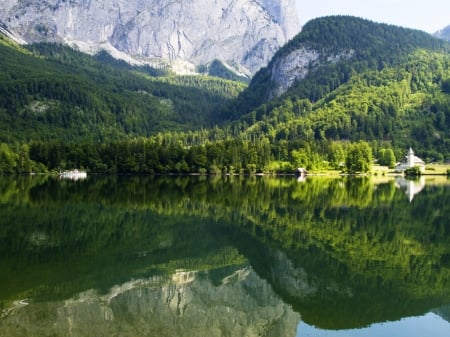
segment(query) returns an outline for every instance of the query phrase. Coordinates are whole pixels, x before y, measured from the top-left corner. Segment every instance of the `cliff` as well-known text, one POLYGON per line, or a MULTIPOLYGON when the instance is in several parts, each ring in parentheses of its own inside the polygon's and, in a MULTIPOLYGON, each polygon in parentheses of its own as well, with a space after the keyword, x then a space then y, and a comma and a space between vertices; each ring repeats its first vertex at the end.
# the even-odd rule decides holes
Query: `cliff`
POLYGON ((165 0, 116 0, 112 1, 100 0, 47 0, 35 1, 5 0, 0 5, 0 18, 9 28, 13 32, 29 42, 49 41, 66 43, 86 52, 95 53, 102 49, 109 51, 112 55, 135 62, 144 62, 153 64, 170 63, 180 72, 194 71, 196 65, 204 65, 218 59, 236 71, 250 76, 267 63, 278 49, 297 33, 300 27, 296 13, 294 0, 219 0, 212 2, 206 2, 199 0, 183 0, 179 1, 165 0))

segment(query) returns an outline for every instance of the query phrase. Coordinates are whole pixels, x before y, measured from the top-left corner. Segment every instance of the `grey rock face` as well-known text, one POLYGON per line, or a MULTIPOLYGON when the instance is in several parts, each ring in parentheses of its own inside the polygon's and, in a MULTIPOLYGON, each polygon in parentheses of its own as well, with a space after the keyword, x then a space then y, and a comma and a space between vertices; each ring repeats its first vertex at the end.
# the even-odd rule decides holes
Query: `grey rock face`
POLYGON ((285 55, 274 60, 271 70, 271 79, 273 84, 270 96, 269 98, 277 97, 283 94, 293 85, 298 81, 303 80, 308 74, 312 70, 319 67, 323 64, 330 64, 339 62, 341 60, 349 60, 354 54, 354 50, 351 50, 334 55, 322 55, 319 51, 312 49, 303 46, 285 55))
POLYGON ((274 62, 272 70, 272 80, 275 84, 272 91, 272 96, 278 97, 284 93, 297 81, 305 78, 314 63, 318 61, 320 54, 315 50, 301 48, 290 53, 285 57, 279 58, 274 62))
POLYGON ((14 41, 19 44, 26 44, 26 41, 25 41, 21 38, 10 31, 6 25, 2 22, 0 20, 0 33, 6 36, 10 39, 14 41))
POLYGON ((277 49, 283 45, 299 31, 300 26, 296 13, 294 0, 216 0, 212 1, 190 0, 44 0, 37 1, 25 0, 5 0, 0 3, 0 18, 9 28, 29 42, 42 41, 60 41, 75 45, 84 51, 93 53, 102 48, 123 53, 136 59, 161 59, 173 61, 187 61, 196 65, 205 64, 217 59, 247 74, 252 74, 269 61, 277 49))

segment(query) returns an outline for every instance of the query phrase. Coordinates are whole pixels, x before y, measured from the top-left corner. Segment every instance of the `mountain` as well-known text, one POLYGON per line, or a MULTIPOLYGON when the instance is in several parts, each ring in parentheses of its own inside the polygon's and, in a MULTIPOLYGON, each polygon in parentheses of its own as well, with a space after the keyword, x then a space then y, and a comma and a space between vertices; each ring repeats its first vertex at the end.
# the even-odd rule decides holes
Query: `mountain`
POLYGON ((444 40, 449 41, 450 41, 450 25, 440 30, 433 34, 435 36, 444 40))
POLYGON ((268 65, 255 74, 249 86, 239 97, 235 104, 223 113, 224 118, 237 120, 239 125, 245 126, 244 139, 259 139, 265 136, 271 143, 285 140, 296 144, 292 149, 324 141, 369 141, 398 149, 397 158, 401 158, 408 147, 413 146, 421 157, 431 161, 450 157, 450 147, 448 141, 450 137, 450 91, 449 44, 424 32, 385 24, 381 24, 358 18, 345 16, 332 16, 311 20, 295 38, 278 51, 268 65))
POLYGON ((76 47, 85 52, 95 53, 103 49, 108 51, 116 57, 125 58, 133 62, 164 66, 167 60, 172 64, 173 69, 179 73, 194 72, 197 65, 206 65, 218 59, 236 72, 250 76, 267 63, 276 51, 298 32, 300 26, 296 13, 294 0, 220 0, 206 3, 200 0, 184 0, 180 1, 158 0, 145 1, 141 0, 122 1, 89 0, 67 1, 63 0, 33 1, 5 0, 0 5, 0 19, 8 26, 10 30, 29 42, 62 42, 76 47))
MULTIPOLYGON (((310 21, 298 35, 277 52, 267 66, 257 72, 248 86, 235 81, 203 76, 176 76, 172 73, 150 67, 135 66, 114 59, 105 52, 90 56, 61 45, 44 43, 20 46, 0 40, 0 141, 10 144, 33 144, 31 159, 51 169, 57 169, 70 162, 97 172, 157 173, 222 172, 291 172, 297 166, 312 170, 331 169, 341 170, 352 144, 362 141, 366 143, 363 152, 377 158, 383 149, 391 149, 398 160, 410 146, 426 162, 450 160, 450 44, 423 32, 346 16, 331 16, 310 21), (85 151, 78 151, 82 143, 85 151)), ((221 62, 212 62, 207 68, 228 77, 227 69, 221 62)), ((4 172, 15 171, 12 158, 4 172)))
POLYGON ((304 95, 316 102, 325 92, 329 92, 348 80, 352 73, 359 72, 370 69, 380 70, 388 66, 395 66, 406 60, 411 53, 420 48, 430 50, 444 51, 448 45, 424 32, 385 24, 381 24, 366 20, 349 16, 330 16, 312 20, 305 25, 300 33, 276 53, 268 65, 257 73, 247 91, 260 95, 259 100, 256 104, 262 104, 289 91, 292 87, 296 87, 304 95), (307 87, 309 82, 314 82, 315 87, 321 87, 321 90, 313 90, 307 87), (331 84, 325 77, 334 77, 331 84))

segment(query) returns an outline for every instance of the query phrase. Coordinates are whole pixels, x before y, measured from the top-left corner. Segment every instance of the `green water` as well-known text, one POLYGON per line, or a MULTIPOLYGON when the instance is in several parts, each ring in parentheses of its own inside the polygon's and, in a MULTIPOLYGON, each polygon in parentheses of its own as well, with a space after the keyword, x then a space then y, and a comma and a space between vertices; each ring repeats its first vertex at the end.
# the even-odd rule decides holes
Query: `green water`
POLYGON ((300 182, 294 178, 240 177, 90 177, 80 181, 35 176, 19 178, 2 177, 0 181, 0 336, 373 336, 423 336, 424 331, 414 327, 433 328, 433 336, 448 336, 450 332, 450 184, 446 179, 430 178, 412 182, 393 178, 326 178, 312 177, 300 182))

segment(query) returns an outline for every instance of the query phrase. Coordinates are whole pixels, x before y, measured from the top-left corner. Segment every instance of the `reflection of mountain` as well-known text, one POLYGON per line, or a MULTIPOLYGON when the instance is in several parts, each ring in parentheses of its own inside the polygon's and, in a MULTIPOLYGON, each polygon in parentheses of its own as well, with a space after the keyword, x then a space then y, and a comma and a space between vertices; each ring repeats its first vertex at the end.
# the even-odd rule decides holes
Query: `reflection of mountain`
POLYGON ((408 197, 410 202, 412 202, 413 198, 423 190, 425 186, 425 177, 421 176, 418 180, 414 180, 406 179, 402 177, 398 177, 395 179, 396 183, 396 186, 405 191, 405 192, 408 197))
POLYGON ((209 180, 203 177, 169 178, 94 178, 81 182, 50 180, 37 183, 0 181, 1 196, 0 239, 0 279, 5 280, 0 288, 0 308, 10 308, 14 300, 32 297, 31 305, 14 310, 7 318, 8 322, 19 313, 26 315, 21 322, 31 322, 33 317, 64 315, 74 320, 64 308, 72 302, 72 311, 82 305, 79 299, 104 305, 129 328, 144 317, 129 306, 118 304, 119 298, 142 311, 168 301, 163 289, 174 289, 177 316, 155 316, 156 325, 169 318, 170 329, 187 325, 182 319, 204 307, 229 306, 230 315, 239 321, 247 300, 260 306, 254 311, 250 310, 246 320, 255 326, 259 324, 255 317, 268 317, 265 306, 279 306, 270 291, 258 288, 261 295, 255 296, 255 289, 246 282, 252 279, 257 284, 268 284, 283 301, 294 308, 308 324, 323 328, 353 328, 425 313, 431 309, 450 304, 450 229, 448 225, 450 196, 449 189, 443 185, 427 185, 421 196, 410 205, 393 180, 374 185, 369 179, 308 179, 300 185, 295 179, 219 178, 209 180), (118 295, 108 302, 113 285, 121 283, 131 297, 139 287, 129 279, 144 280, 139 291, 152 292, 157 303, 137 302, 118 295), (172 276, 179 269, 202 271, 192 274, 180 296, 172 276), (248 260, 252 268, 239 274, 251 275, 233 288, 223 280, 244 266, 248 260), (31 308, 49 307, 49 311, 36 313, 31 308), (242 305, 226 301, 241 297, 242 305), (150 282, 157 274, 161 282, 156 285, 150 282), (204 295, 197 287, 206 288, 204 295))
POLYGON ((0 320, 0 336, 54 336, 152 336, 206 336, 295 336, 296 330, 300 317, 273 292, 269 284, 258 277, 251 267, 234 269, 222 276, 217 285, 212 274, 224 271, 198 272, 176 272, 171 278, 157 277, 134 280, 112 288, 105 294, 100 294, 94 290, 86 291, 69 300, 46 303, 32 303, 12 311, 4 319, 0 320))
MULTIPOLYGON (((431 308, 450 303, 450 292, 444 289, 436 290, 421 289, 420 281, 411 279, 403 280, 399 278, 392 280, 392 274, 396 270, 385 270, 381 263, 377 266, 373 265, 369 268, 381 273, 386 272, 386 277, 371 275, 369 271, 360 270, 357 274, 348 266, 330 257, 326 251, 321 251, 316 249, 292 251, 289 255, 279 250, 266 249, 264 253, 259 251, 257 256, 249 254, 250 263, 255 266, 255 270, 272 285, 275 291, 301 315, 303 322, 325 329, 352 329, 365 327, 377 322, 396 321, 406 317, 419 316, 428 312, 431 308)), ((433 278, 432 274, 420 276, 433 278)), ((426 272, 423 268, 420 272, 426 272)))

